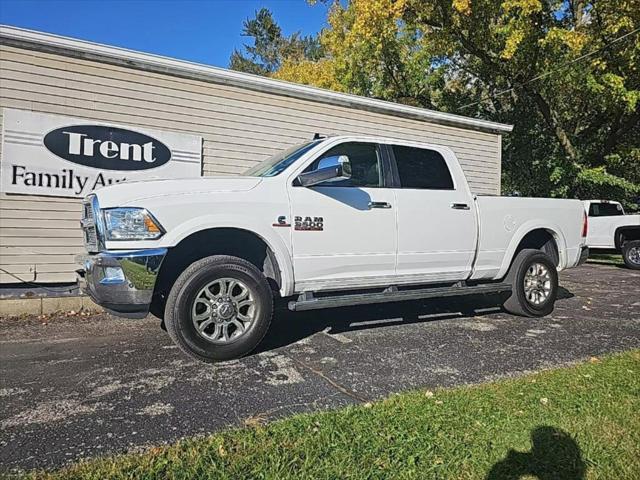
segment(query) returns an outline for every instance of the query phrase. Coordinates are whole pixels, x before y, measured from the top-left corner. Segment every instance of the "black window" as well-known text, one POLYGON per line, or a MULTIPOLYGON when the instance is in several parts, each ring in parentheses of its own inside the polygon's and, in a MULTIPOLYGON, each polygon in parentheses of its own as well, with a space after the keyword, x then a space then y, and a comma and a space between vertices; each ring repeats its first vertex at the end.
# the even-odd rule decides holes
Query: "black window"
POLYGON ((322 183, 322 186, 359 187, 382 187, 383 183, 382 164, 377 145, 370 143, 360 143, 352 142, 338 145, 330 149, 312 163, 305 171, 306 172, 337 165, 339 157, 343 155, 347 156, 351 165, 352 174, 350 179, 342 180, 333 180, 322 183))
POLYGON ((623 209, 620 204, 604 203, 591 203, 589 210, 589 217, 596 217, 615 216, 624 215, 623 209))
POLYGON ((453 181, 446 162, 439 152, 432 150, 411 147, 394 145, 392 147, 402 188, 425 189, 441 189, 450 190, 454 189, 453 181))

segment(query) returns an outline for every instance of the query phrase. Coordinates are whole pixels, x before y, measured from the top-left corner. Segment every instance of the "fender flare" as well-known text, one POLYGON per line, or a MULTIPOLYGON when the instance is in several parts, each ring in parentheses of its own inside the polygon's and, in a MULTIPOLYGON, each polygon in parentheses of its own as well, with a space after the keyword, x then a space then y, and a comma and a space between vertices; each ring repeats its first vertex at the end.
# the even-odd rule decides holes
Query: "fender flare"
POLYGON ((284 297, 293 294, 294 283, 293 266, 291 259, 291 254, 286 244, 271 228, 256 228, 256 219, 239 215, 217 214, 212 214, 192 218, 174 227, 163 237, 161 247, 173 247, 191 235, 200 231, 227 228, 243 230, 256 235, 265 243, 274 254, 281 276, 280 294, 284 297))
POLYGON ((521 224, 512 237, 504 256, 500 269, 497 274, 497 278, 503 278, 509 270, 517 248, 526 235, 535 230, 545 230, 551 234, 555 241, 557 246, 559 259, 558 270, 564 269, 567 263, 566 252, 566 240, 559 225, 540 220, 531 220, 521 224))
POLYGON ((640 225, 634 225, 631 224, 627 225, 622 225, 617 227, 614 232, 614 246, 616 250, 621 250, 622 246, 622 242, 620 240, 621 230, 625 230, 636 231, 640 232, 640 225))

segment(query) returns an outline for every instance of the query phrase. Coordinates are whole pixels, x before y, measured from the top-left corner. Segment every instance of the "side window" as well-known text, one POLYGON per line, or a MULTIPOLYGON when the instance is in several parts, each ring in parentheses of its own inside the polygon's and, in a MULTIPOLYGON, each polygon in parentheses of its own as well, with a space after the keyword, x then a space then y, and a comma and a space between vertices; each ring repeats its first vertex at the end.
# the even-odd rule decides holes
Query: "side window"
POLYGON ((620 204, 603 203, 591 203, 589 210, 589 217, 595 217, 614 216, 625 215, 622 208, 620 204))
POLYGON ((394 145, 392 147, 400 179, 401 188, 424 189, 430 189, 453 190, 454 187, 452 178, 446 162, 439 152, 432 150, 394 145))
POLYGON ((343 143, 332 148, 323 154, 304 170, 306 172, 337 165, 338 159, 341 155, 346 155, 349 159, 351 166, 352 174, 350 179, 346 180, 336 180, 323 183, 322 186, 359 187, 383 187, 383 179, 381 163, 381 158, 376 144, 368 143, 353 143, 343 143))

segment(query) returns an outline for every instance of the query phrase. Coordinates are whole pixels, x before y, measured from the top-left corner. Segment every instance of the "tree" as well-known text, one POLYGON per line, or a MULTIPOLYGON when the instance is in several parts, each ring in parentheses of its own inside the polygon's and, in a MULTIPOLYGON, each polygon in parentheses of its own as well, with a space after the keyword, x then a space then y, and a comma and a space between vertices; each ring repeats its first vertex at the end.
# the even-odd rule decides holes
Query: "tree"
POLYGON ((230 58, 230 69, 261 75, 270 75, 279 70, 282 66, 284 59, 299 62, 303 60, 317 60, 323 57, 319 41, 316 37, 302 36, 299 31, 287 37, 283 35, 281 29, 268 9, 263 8, 256 12, 255 18, 244 20, 242 36, 253 38, 253 45, 243 45, 244 53, 235 49, 230 58))
POLYGON ((543 194, 557 196, 615 196, 628 202, 640 192, 638 174, 640 167, 637 160, 640 145, 638 107, 640 80, 638 73, 639 46, 637 33, 640 22, 640 4, 635 0, 613 4, 608 2, 519 0, 494 1, 490 0, 456 0, 453 5, 442 0, 431 2, 412 2, 404 18, 422 32, 426 41, 441 39, 448 45, 438 53, 458 56, 466 82, 478 82, 476 98, 467 109, 459 100, 468 101, 463 94, 446 105, 451 110, 513 123, 516 130, 507 137, 504 160, 506 183, 528 194, 543 194), (623 158, 625 166, 614 164, 623 158))
POLYGON ((319 58, 285 57, 272 75, 280 78, 423 107, 515 124, 514 131, 504 137, 503 172, 503 189, 527 195, 569 197, 595 197, 621 199, 628 208, 640 193, 640 0, 352 0, 345 7, 338 1, 333 3, 328 16, 329 27, 318 35, 319 58))

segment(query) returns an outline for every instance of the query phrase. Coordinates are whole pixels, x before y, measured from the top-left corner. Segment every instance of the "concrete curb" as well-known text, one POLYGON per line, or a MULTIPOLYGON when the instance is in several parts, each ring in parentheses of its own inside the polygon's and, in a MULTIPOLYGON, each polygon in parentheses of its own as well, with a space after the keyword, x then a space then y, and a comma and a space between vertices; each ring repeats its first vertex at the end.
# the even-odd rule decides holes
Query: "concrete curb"
POLYGON ((35 315, 52 314, 57 312, 84 311, 101 312, 103 309, 86 296, 61 296, 59 297, 42 297, 20 298, 6 298, 0 299, 0 317, 17 317, 25 315, 35 315))

